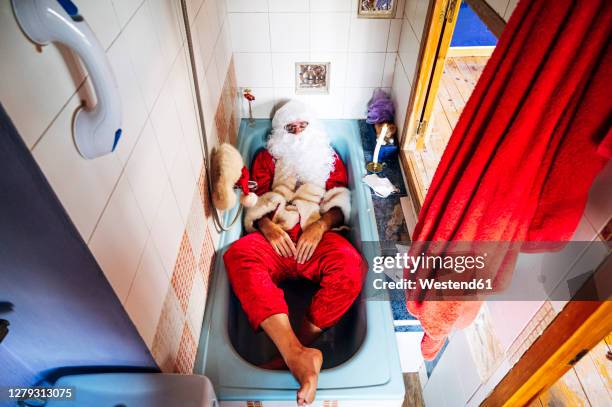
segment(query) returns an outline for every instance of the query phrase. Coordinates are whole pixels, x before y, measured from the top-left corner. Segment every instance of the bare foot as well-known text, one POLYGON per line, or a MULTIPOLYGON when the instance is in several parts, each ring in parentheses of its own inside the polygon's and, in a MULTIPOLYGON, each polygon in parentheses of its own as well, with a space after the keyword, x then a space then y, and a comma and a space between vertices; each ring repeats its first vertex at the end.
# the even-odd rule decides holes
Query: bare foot
POLYGON ((293 375, 300 384, 300 387, 297 393, 297 404, 300 406, 311 404, 314 400, 317 387, 318 377, 322 364, 323 359, 322 354, 318 349, 304 347, 293 353, 286 358, 286 363, 293 375))

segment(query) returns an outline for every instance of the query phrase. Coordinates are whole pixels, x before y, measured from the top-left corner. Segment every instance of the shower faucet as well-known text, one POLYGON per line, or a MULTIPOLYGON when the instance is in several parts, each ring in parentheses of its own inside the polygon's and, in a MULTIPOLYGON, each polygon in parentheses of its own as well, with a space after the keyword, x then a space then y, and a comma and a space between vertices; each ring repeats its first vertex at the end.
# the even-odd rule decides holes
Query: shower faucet
POLYGON ((117 83, 104 49, 86 21, 79 13, 78 7, 70 0, 12 0, 12 6, 17 21, 24 34, 33 42, 42 46, 52 42, 60 43, 68 47, 79 56, 88 74, 96 94, 97 102, 93 108, 80 107, 75 114, 72 126, 74 142, 80 154, 88 160, 105 155, 114 151, 121 136, 121 103, 117 83))

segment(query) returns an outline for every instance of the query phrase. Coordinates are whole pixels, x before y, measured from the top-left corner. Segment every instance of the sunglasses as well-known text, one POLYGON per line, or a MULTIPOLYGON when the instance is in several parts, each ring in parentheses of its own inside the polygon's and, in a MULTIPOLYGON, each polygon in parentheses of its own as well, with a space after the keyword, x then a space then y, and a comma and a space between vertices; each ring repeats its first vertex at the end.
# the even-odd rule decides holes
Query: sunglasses
POLYGON ((303 121, 296 124, 288 124, 285 126, 285 130, 289 132, 294 132, 299 129, 302 130, 306 129, 306 127, 310 124, 306 121, 303 121))

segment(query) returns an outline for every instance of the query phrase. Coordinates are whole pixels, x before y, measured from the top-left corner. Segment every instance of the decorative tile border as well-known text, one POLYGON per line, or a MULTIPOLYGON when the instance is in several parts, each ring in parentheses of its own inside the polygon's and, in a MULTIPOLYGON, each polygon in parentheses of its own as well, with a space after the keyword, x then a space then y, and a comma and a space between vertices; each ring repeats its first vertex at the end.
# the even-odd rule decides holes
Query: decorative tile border
POLYGON ((517 362, 524 353, 535 341, 543 332, 556 316, 556 313, 550 301, 545 301, 527 325, 508 349, 507 354, 508 359, 512 366, 517 362))
POLYGON ((183 312, 186 312, 188 307, 189 298, 193 284, 194 276, 196 272, 196 262, 190 242, 186 230, 183 234, 171 281, 172 286, 177 296, 183 312))
POLYGON ((174 372, 179 373, 188 374, 192 373, 193 368, 197 351, 197 346, 190 329, 187 323, 184 323, 183 331, 174 368, 174 372))
MULTIPOLYGON (((193 370, 201 328, 201 321, 204 311, 209 283, 215 259, 215 248, 208 220, 212 213, 205 169, 202 165, 194 192, 190 211, 177 255, 169 288, 167 292, 151 350, 154 358, 162 371, 189 374, 193 370)), ((237 138, 238 123, 236 78, 232 59, 228 70, 215 116, 215 125, 220 142, 235 142, 237 138)))

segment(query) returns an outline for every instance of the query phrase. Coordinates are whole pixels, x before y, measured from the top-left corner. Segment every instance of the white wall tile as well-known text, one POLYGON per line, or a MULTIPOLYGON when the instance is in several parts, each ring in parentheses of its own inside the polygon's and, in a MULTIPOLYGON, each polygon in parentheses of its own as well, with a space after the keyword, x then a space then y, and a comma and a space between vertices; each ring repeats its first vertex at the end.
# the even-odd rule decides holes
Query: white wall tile
POLYGON ((202 326, 206 300, 206 295, 207 291, 204 285, 202 274, 198 272, 195 276, 189 301, 189 307, 187 311, 187 321, 191 328, 192 332, 196 333, 196 335, 200 333, 202 326))
POLYGON ((295 99, 300 101, 307 105, 311 104, 311 95, 305 94, 296 94, 295 87, 287 88, 289 87, 280 87, 274 89, 275 107, 276 109, 291 99, 295 99))
POLYGON ((208 7, 208 4, 215 0, 211 0, 206 2, 197 16, 194 24, 198 36, 200 49, 204 67, 207 69, 213 59, 215 47, 220 28, 217 15, 215 10, 208 7))
POLYGON ((350 18, 350 13, 312 13, 310 20, 310 47, 311 51, 346 51, 348 46, 350 18))
POLYGON ((80 69, 74 60, 65 61, 55 45, 49 45, 42 48, 42 52, 37 52, 35 47, 22 33, 15 20, 10 1, 2 1, 0 5, 0 55, 0 68, 3 78, 0 82, 0 100, 28 147, 32 147, 85 78, 82 74, 78 73, 80 69))
POLYGON ((509 0, 486 0, 487 3, 494 9, 497 14, 503 18, 509 2, 509 0))
POLYGON ((130 185, 143 216, 148 229, 151 229, 161 201, 163 189, 167 181, 167 177, 162 156, 152 126, 148 120, 136 145, 125 170, 130 185))
POLYGON ((395 18, 401 18, 403 15, 405 7, 406 0, 397 0, 396 3, 396 11, 395 18))
POLYGON ((271 55, 266 53, 234 53, 234 59, 237 81, 237 86, 242 87, 273 87, 273 80, 271 55))
POLYGON ((229 18, 232 42, 234 52, 270 52, 270 33, 268 13, 230 13, 229 18))
POLYGON ((393 19, 390 24, 390 28, 388 41, 387 46, 387 52, 397 52, 399 44, 403 20, 401 19, 393 19))
POLYGON ((598 233, 603 228, 610 219, 612 212, 612 161, 609 161, 594 180, 589 192, 589 196, 584 214, 594 228, 598 233))
POLYGON ((220 97, 223 84, 223 79, 219 73, 217 69, 217 64, 211 63, 208 67, 206 71, 206 77, 208 93, 209 103, 215 109, 218 104, 219 98, 220 97))
POLYGON ((414 32, 419 41, 421 40, 426 18, 429 5, 429 0, 417 0, 414 12, 414 18, 411 22, 414 32))
POLYGON ((228 14, 227 5, 227 0, 216 0, 216 6, 219 24, 224 26, 224 24, 227 19, 228 14))
POLYGON ((491 316, 491 320, 497 338, 500 342, 504 350, 507 350, 543 304, 543 301, 490 301, 486 303, 491 316))
MULTIPOLYGON (((190 23, 190 25, 193 24, 196 17, 201 10, 202 5, 204 4, 204 0, 187 0, 187 11, 190 23)), ((177 8, 180 12, 181 7, 180 6, 179 1, 177 1, 177 8)), ((179 11, 179 15, 181 20, 181 26, 183 25, 182 21, 182 17, 179 11)), ((185 29, 182 26, 181 29, 185 29)))
POLYGON ((138 266, 148 234, 148 230, 143 219, 126 177, 124 174, 120 179, 114 192, 92 236, 89 247, 120 300, 124 304, 138 266))
POLYGON ((132 64, 130 56, 130 48, 125 36, 122 32, 107 52, 108 59, 115 74, 121 99, 122 115, 122 136, 115 151, 117 155, 125 165, 130 155, 143 127, 148 114, 137 80, 132 64))
POLYGON ((192 93, 191 80, 191 74, 184 56, 186 55, 182 54, 177 59, 170 76, 170 85, 172 89, 177 109, 179 115, 182 132, 194 170, 198 171, 203 162, 200 137, 199 122, 196 113, 195 101, 192 93))
POLYGON ((149 110, 151 109, 164 82, 167 67, 157 38, 155 25, 151 13, 146 3, 141 6, 124 31, 130 47, 132 61, 143 96, 149 110))
POLYGON ((88 241, 101 214, 109 198, 121 171, 121 164, 115 155, 108 155, 92 160, 87 160, 81 157, 74 145, 72 134, 72 121, 73 113, 79 105, 78 97, 74 96, 68 103, 49 128, 42 139, 33 150, 34 157, 84 240, 88 241))
POLYGON ((421 353, 420 344, 423 336, 423 332, 396 332, 395 335, 399 353, 402 372, 418 372, 420 367, 423 363, 423 358, 421 353))
POLYGON ((311 60, 315 62, 330 62, 329 79, 330 88, 333 89, 339 87, 345 87, 346 85, 348 54, 341 52, 311 52, 311 60))
POLYGON ((121 27, 124 27, 131 18, 138 8, 145 0, 112 0, 114 7, 116 13, 120 23, 121 27))
MULTIPOLYGON (((404 17, 406 18, 411 22, 415 21, 416 12, 417 4, 420 0, 405 0, 404 12, 403 17, 404 17)), ((396 15, 396 19, 402 17, 401 15, 396 15)))
POLYGON ((344 12, 353 11, 352 6, 352 0, 310 0, 310 8, 311 12, 344 12))
POLYGON ((228 12, 268 12, 268 0, 227 0, 227 6, 228 12))
POLYGON ((216 106, 212 104, 212 100, 208 86, 208 79, 204 73, 198 73, 198 78, 200 81, 199 88, 203 105, 203 110, 205 131, 208 133, 210 128, 214 126, 214 118, 216 111, 216 106))
POLYGON ((346 82, 346 87, 377 87, 381 86, 385 62, 386 53, 350 53, 348 56, 348 68, 346 82))
POLYGON ((395 52, 386 53, 383 75, 382 80, 382 87, 391 87, 393 82, 393 78, 395 67, 397 56, 395 52))
POLYGON ((179 17, 177 8, 173 1, 163 0, 148 0, 148 4, 151 12, 151 15, 156 26, 156 31, 161 48, 166 60, 166 66, 171 66, 180 48, 182 42, 179 24, 179 17))
POLYGON ((418 40, 414 33, 410 28, 407 20, 404 20, 398 52, 399 56, 409 80, 412 81, 415 73, 420 45, 418 40))
POLYGON ((276 53, 271 55, 272 61, 273 81, 274 87, 294 87, 296 83, 295 70, 295 64, 301 62, 310 61, 308 53, 276 53))
MULTIPOLYGON (((252 87, 251 89, 256 98, 252 105, 253 107, 253 116, 259 118, 271 118, 276 102, 274 89, 270 87, 262 88, 252 87)), ((241 109, 242 113, 242 117, 248 117, 248 103, 243 97, 241 100, 242 105, 241 109)))
POLYGON ((154 132, 159 145, 165 166, 167 172, 171 168, 177 153, 180 139, 182 138, 180 122, 171 89, 168 82, 163 88, 150 116, 154 132))
POLYGON ((120 25, 111 0, 83 0, 78 3, 79 12, 85 19, 92 29, 100 43, 105 50, 109 47, 120 31, 120 25))
POLYGON ((345 100, 345 88, 341 87, 334 87, 336 88, 331 88, 329 94, 325 95, 309 95, 309 104, 316 113, 319 118, 324 119, 336 119, 342 117, 345 100))
POLYGON ((301 97, 303 102, 308 103, 308 99, 306 95, 295 95, 295 87, 278 87, 274 89, 274 99, 276 104, 280 106, 283 103, 295 98, 301 97))
POLYGON ((408 103, 411 90, 411 85, 406 75, 401 62, 399 58, 397 58, 396 63, 391 94, 395 109, 395 122, 398 127, 398 135, 402 136, 408 103))
POLYGON ((232 56, 231 42, 230 38, 228 25, 224 25, 218 37, 214 53, 214 61, 216 64, 217 72, 220 78, 221 82, 223 82, 227 72, 232 56))
POLYGON ((125 308, 147 346, 151 349, 157 326, 161 313, 166 293, 170 286, 170 280, 163 268, 153 241, 149 238, 147 242, 137 271, 125 304, 125 308))
POLYGON ((151 230, 151 237, 160 256, 161 263, 169 277, 171 277, 178 252, 185 225, 181 217, 170 183, 168 182, 164 188, 163 197, 153 228, 151 230))
POLYGON ((273 13, 269 14, 270 22, 271 52, 307 52, 309 49, 309 28, 309 14, 303 13, 273 13))
POLYGON ((518 4, 518 0, 510 0, 507 7, 505 12, 503 16, 502 16, 505 21, 508 21, 510 17, 516 8, 517 4, 518 4))
POLYGON ((454 372, 457 382, 459 382, 462 392, 461 404, 465 405, 468 400, 476 391, 480 385, 481 381, 475 361, 472 354, 469 350, 470 346, 464 331, 457 331, 452 337, 452 346, 449 346, 449 351, 453 353, 455 367, 454 372))
POLYGON ((304 13, 309 11, 309 0, 269 0, 269 12, 300 12, 304 13))
POLYGON ((344 109, 343 113, 343 117, 347 119, 358 119, 365 118, 367 113, 367 104, 376 88, 365 88, 346 88, 344 109))
POLYGON ((219 6, 220 0, 205 0, 204 6, 205 6, 208 13, 210 17, 209 23, 214 26, 214 31, 218 33, 224 20, 223 18, 220 18, 219 11, 219 6))
POLYGON ((571 240, 576 241, 591 241, 597 238, 598 234, 594 227, 585 215, 583 215, 578 224, 572 236, 571 240))
POLYGON ((351 20, 349 47, 349 52, 385 52, 387 48, 387 42, 390 24, 390 20, 386 19, 366 19, 353 16, 351 20))
MULTIPOLYGON (((202 53, 202 47, 201 42, 199 38, 199 32, 197 31, 195 22, 192 29, 192 34, 193 48, 195 67, 198 79, 200 82, 200 87, 205 78, 205 74, 204 59, 202 53)), ((189 61, 188 51, 184 50, 185 58, 189 61)))
POLYGON ((178 152, 171 170, 169 176, 171 184, 183 221, 186 224, 190 212, 193 194, 196 189, 196 179, 186 147, 183 141, 180 139, 178 152))

